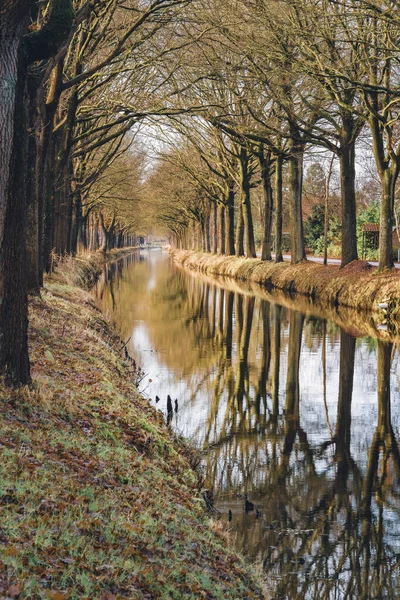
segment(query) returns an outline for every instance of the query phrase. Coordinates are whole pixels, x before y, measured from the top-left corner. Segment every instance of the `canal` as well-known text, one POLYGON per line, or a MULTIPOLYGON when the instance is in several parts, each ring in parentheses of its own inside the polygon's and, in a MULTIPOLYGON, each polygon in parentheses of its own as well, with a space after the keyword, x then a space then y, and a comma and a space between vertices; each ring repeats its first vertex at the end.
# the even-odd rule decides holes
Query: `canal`
POLYGON ((141 370, 139 389, 168 418, 173 429, 204 451, 205 486, 212 491, 214 501, 213 518, 225 521, 232 545, 263 572, 270 599, 399 598, 400 548, 400 459, 399 447, 400 405, 400 374, 399 343, 360 336, 360 328, 351 325, 344 330, 323 315, 317 318, 245 289, 235 290, 231 283, 217 282, 185 272, 159 250, 143 251, 106 266, 95 291, 103 310, 112 317, 141 370), (167 395, 171 398, 173 411, 167 414, 167 395))

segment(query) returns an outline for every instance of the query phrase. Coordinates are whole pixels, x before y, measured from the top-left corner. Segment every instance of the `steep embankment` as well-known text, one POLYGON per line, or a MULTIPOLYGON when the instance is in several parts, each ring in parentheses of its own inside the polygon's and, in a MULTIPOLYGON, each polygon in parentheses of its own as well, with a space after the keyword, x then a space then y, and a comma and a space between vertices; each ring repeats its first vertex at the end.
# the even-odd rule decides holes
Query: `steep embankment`
POLYGON ((30 307, 30 346, 34 387, 11 391, 0 385, 0 597, 21 598, 78 599, 226 599, 263 598, 261 593, 237 557, 226 548, 226 540, 206 518, 199 490, 199 479, 192 467, 199 458, 165 426, 163 417, 135 390, 133 366, 121 359, 121 343, 86 292, 70 285, 60 276, 48 281, 40 297, 32 299, 30 307))
POLYGON ((379 323, 378 302, 387 301, 389 308, 389 316, 392 322, 400 322, 400 271, 396 270, 379 273, 376 268, 372 267, 365 261, 355 261, 341 269, 335 265, 326 266, 312 262, 303 262, 293 266, 287 262, 277 264, 256 259, 250 259, 226 256, 221 256, 182 250, 173 250, 171 254, 174 260, 189 269, 204 273, 257 283, 270 290, 275 289, 292 295, 299 294, 309 299, 315 307, 344 307, 360 311, 368 312, 370 316, 376 315, 379 323))

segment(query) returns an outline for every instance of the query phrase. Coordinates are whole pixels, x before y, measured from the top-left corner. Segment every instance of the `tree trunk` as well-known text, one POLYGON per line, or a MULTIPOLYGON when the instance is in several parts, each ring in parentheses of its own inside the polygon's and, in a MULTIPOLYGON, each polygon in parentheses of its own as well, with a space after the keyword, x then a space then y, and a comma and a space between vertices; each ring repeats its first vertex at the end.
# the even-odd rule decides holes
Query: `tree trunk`
POLYGON ((380 217, 379 242, 379 270, 386 268, 392 268, 394 265, 392 235, 395 189, 397 178, 397 166, 385 169, 381 177, 382 196, 381 200, 380 217))
POLYGON ((27 66, 21 49, 22 39, 29 22, 29 15, 34 3, 28 0, 4 0, 0 9, 0 99, 0 370, 5 376, 7 381, 14 384, 25 384, 30 382, 30 373, 27 338, 28 319, 27 314, 27 297, 25 235, 26 201, 26 172, 28 149, 26 103, 26 78, 27 66))
POLYGON ((235 241, 236 249, 236 256, 244 256, 244 225, 243 212, 244 208, 242 202, 239 202, 237 223, 236 230, 236 243, 235 241))
MULTIPOLYGON (((28 147, 27 130, 24 65, 20 57, 17 70, 13 74, 15 78, 15 110, 12 121, 8 126, 8 134, 13 129, 13 140, 11 160, 2 166, 2 171, 7 170, 7 177, 5 210, 2 214, 2 224, 4 228, 1 234, 0 261, 0 370, 5 376, 7 382, 15 384, 26 384, 30 382, 30 368, 29 364, 27 330, 28 326, 27 303, 26 257, 25 236, 26 201, 26 176, 25 169, 27 162, 28 147)), ((6 180, 4 171, 1 179, 6 180)))
MULTIPOLYGON (((346 139, 341 140, 339 156, 340 160, 341 195, 342 215, 342 253, 341 268, 358 258, 357 249, 356 226, 356 210, 355 187, 355 151, 354 142, 346 139)), ((346 138, 349 137, 350 133, 346 133, 346 138)))
POLYGON ((242 213, 244 225, 246 244, 246 258, 256 258, 253 222, 251 210, 250 185, 250 174, 248 168, 248 154, 246 149, 242 146, 240 156, 241 186, 241 193, 242 213))
POLYGON ((219 253, 223 256, 226 252, 226 246, 225 223, 225 205, 220 203, 219 208, 219 253))
POLYGON ((214 202, 213 205, 213 237, 212 252, 217 255, 218 249, 218 206, 216 202, 214 202))
POLYGON ((282 250, 282 216, 283 194, 282 188, 283 184, 282 177, 283 159, 281 155, 276 155, 275 176, 275 191, 276 199, 275 222, 275 262, 278 263, 283 261, 282 250))
POLYGON ((108 249, 108 233, 106 227, 105 228, 104 218, 101 212, 100 213, 100 217, 99 215, 102 234, 102 241, 99 249, 103 252, 104 256, 105 255, 108 249))
POLYGON ((234 204, 235 198, 234 183, 232 182, 230 183, 227 201, 226 220, 226 253, 231 256, 235 255, 235 240, 234 213, 234 204))
POLYGON ((75 194, 74 211, 72 227, 71 246, 70 250, 72 255, 75 256, 78 250, 78 242, 80 238, 82 230, 82 220, 83 222, 82 213, 82 205, 81 194, 78 189, 75 194))
POLYGON ((289 202, 290 226, 291 248, 291 263, 294 264, 300 262, 306 258, 304 246, 303 224, 302 215, 302 190, 303 168, 304 144, 296 142, 295 140, 290 140, 290 149, 291 155, 289 161, 289 170, 290 186, 291 190, 289 202))
POLYGON ((263 146, 261 146, 258 155, 260 165, 262 182, 263 182, 264 204, 263 234, 261 260, 271 260, 271 239, 272 219, 273 199, 271 181, 271 157, 270 153, 265 154, 263 146))

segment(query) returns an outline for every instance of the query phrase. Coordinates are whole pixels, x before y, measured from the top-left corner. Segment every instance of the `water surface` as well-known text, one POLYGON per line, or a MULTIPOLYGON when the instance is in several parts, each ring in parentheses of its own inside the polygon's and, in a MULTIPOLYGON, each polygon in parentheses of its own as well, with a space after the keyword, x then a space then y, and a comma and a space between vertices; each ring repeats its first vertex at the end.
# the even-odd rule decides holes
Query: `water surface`
POLYGON ((398 598, 400 554, 400 457, 398 444, 400 420, 399 353, 397 345, 370 337, 356 339, 329 320, 313 317, 245 292, 239 293, 185 272, 160 251, 142 251, 107 267, 95 290, 103 309, 111 314, 132 355, 145 372, 139 388, 167 416, 167 394, 173 399, 173 412, 169 414, 170 425, 204 450, 205 482, 214 495, 215 517, 227 521, 232 543, 247 559, 263 566, 270 597, 286 599, 398 598))

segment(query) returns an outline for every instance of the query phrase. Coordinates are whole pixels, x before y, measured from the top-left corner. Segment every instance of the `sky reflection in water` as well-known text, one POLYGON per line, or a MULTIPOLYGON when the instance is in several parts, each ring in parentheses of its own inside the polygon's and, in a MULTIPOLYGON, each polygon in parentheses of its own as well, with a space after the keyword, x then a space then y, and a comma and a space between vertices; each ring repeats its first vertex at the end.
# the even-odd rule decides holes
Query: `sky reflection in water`
POLYGON ((239 551, 264 566, 270 598, 399 598, 400 525, 400 457, 398 447, 400 417, 399 356, 398 346, 371 338, 354 338, 330 321, 318 319, 251 295, 234 292, 189 274, 174 265, 159 251, 145 251, 107 267, 95 290, 104 310, 110 311, 124 339, 131 337, 130 351, 146 373, 140 388, 153 402, 157 394, 161 399, 157 406, 165 412, 167 393, 178 400, 178 411, 172 416, 172 426, 205 450, 204 466, 208 485, 214 490, 215 506, 229 525, 231 539, 239 551), (245 494, 255 509, 245 511, 245 494))

